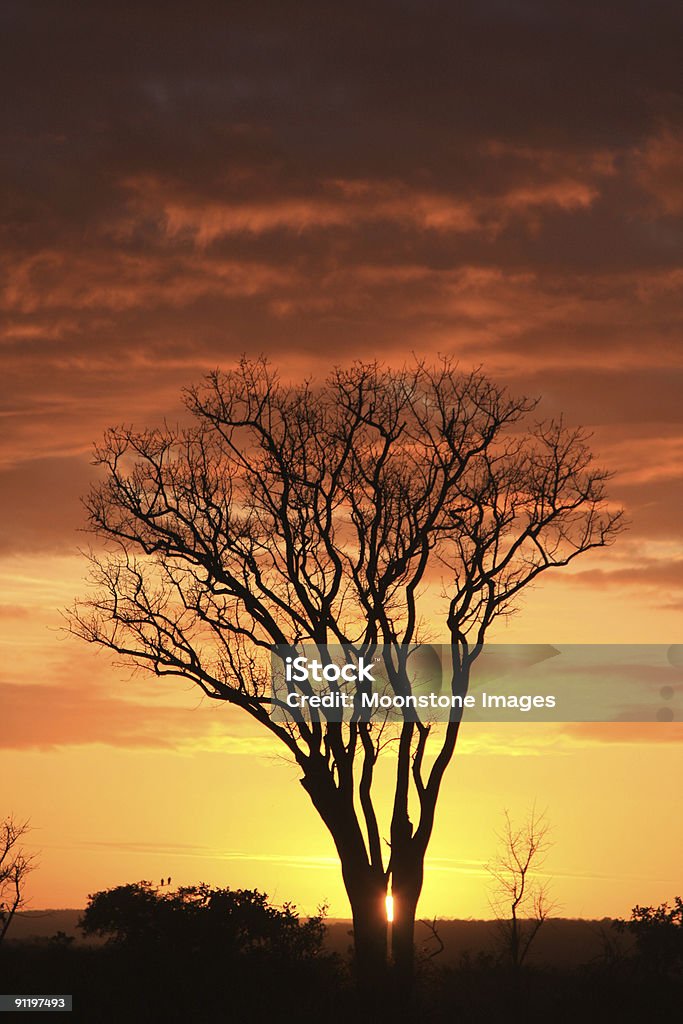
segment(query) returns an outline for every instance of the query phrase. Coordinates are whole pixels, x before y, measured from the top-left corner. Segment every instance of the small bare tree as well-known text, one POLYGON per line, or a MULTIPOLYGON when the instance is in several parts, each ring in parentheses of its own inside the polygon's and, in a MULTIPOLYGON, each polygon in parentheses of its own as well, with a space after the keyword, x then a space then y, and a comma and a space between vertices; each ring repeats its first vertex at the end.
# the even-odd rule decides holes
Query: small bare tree
POLYGON ((522 826, 514 825, 507 809, 504 814, 504 824, 500 832, 496 833, 500 845, 496 859, 486 867, 493 881, 492 907, 497 919, 500 950, 516 972, 521 968, 540 929, 556 905, 550 900, 548 881, 540 878, 538 872, 543 865, 551 843, 548 838, 550 827, 544 813, 538 814, 533 807, 522 826))
POLYGON ((21 845, 22 840, 30 830, 29 822, 18 824, 10 814, 0 825, 0 945, 4 938, 15 914, 26 903, 25 886, 27 877, 34 867, 34 857, 25 853, 21 845))

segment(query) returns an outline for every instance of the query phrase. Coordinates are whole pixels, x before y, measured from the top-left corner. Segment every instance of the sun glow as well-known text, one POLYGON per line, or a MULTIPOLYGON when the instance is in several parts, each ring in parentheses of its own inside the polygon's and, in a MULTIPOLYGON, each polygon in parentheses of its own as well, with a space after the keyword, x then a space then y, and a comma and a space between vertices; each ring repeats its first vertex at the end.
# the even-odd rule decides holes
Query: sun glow
POLYGON ((394 919, 394 902, 392 894, 387 894, 385 899, 386 909, 386 917, 388 923, 392 923, 394 919))

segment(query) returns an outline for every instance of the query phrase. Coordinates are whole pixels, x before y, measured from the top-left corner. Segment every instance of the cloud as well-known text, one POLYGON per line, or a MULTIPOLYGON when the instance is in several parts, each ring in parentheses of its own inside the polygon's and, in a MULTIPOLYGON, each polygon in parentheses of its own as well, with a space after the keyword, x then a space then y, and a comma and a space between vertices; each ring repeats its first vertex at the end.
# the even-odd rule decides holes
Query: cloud
MULTIPOLYGON (((286 270, 247 262, 190 259, 176 254, 166 260, 114 250, 95 250, 88 253, 45 251, 6 266, 4 294, 0 300, 8 314, 34 314, 42 311, 67 310, 71 313, 85 311, 122 312, 139 307, 149 308, 161 305, 172 308, 188 305, 213 294, 224 297, 249 296, 293 286, 297 283, 294 275, 286 270)), ((30 327, 10 323, 6 336, 11 340, 31 337, 30 327)), ((52 327, 47 336, 58 341, 68 331, 68 321, 56 338, 52 327)))
POLYGON ((82 842, 79 846, 89 849, 110 849, 125 854, 144 854, 177 856, 225 861, 241 861, 272 864, 305 869, 339 869, 339 858, 320 855, 308 855, 295 852, 268 853, 261 851, 221 850, 202 845, 167 843, 157 843, 141 841, 129 842, 82 842))
POLYGON ((5 749, 35 749, 46 750, 63 747, 102 744, 115 747, 172 750, 188 753, 204 750, 243 756, 285 754, 280 744, 265 732, 256 736, 246 728, 243 720, 237 720, 227 705, 198 705, 196 698, 184 706, 177 702, 173 705, 148 698, 144 700, 113 696, 101 687, 84 678, 80 683, 54 685, 0 681, 0 705, 3 723, 0 745, 5 749))
POLYGON ((555 208, 568 212, 589 207, 599 193, 594 185, 571 177, 538 181, 516 186, 501 194, 479 197, 418 189, 398 180, 340 179, 313 183, 314 194, 273 196, 264 199, 244 198, 227 202, 192 194, 171 183, 147 177, 125 181, 124 186, 133 195, 130 202, 131 216, 126 231, 135 234, 139 221, 159 223, 171 239, 187 235, 203 247, 225 236, 245 233, 259 235, 282 230, 298 233, 315 230, 344 229, 353 230, 385 222, 406 229, 454 234, 481 232, 495 236, 514 218, 525 218, 541 210, 555 208))
POLYGON ((460 755, 500 756, 518 758, 522 757, 539 758, 570 755, 580 748, 603 745, 662 744, 679 744, 683 738, 683 722, 646 722, 620 721, 615 722, 561 723, 540 723, 521 725, 517 723, 499 723, 495 726, 482 723, 466 723, 459 740, 460 755))
POLYGON ((649 559, 635 560, 632 564, 620 568, 604 569, 597 568, 584 571, 577 571, 567 575, 567 579, 585 586, 601 588, 606 587, 651 587, 668 594, 673 590, 683 590, 683 558, 672 559, 649 559))
POLYGON ((645 191, 654 198, 659 214, 677 216, 683 214, 683 183, 680 171, 683 164, 683 133, 672 127, 667 127, 651 137, 634 154, 636 178, 645 191))
POLYGON ((0 488, 13 499, 0 505, 0 554, 16 554, 25 550, 57 553, 75 550, 83 540, 76 531, 84 524, 85 514, 78 497, 86 494, 93 474, 85 459, 78 457, 32 459, 0 470, 0 488))
POLYGON ((650 723, 618 722, 616 723, 569 723, 564 725, 561 730, 571 741, 572 745, 581 746, 600 744, 638 744, 642 743, 657 744, 679 744, 683 739, 683 722, 662 722, 650 723))
MULTIPOLYGON (((360 356, 399 362, 412 354, 454 353, 465 367, 478 364, 516 391, 544 396, 540 411, 592 427, 601 461, 615 471, 609 494, 627 507, 633 544, 623 541, 598 567, 566 577, 585 587, 636 590, 658 604, 680 604, 683 480, 680 218, 679 14, 675 4, 657 3, 643 24, 643 4, 624 0, 616 19, 584 2, 377 3, 333 5, 322 18, 320 4, 236 4, 228 19, 222 5, 202 4, 191 20, 181 4, 120 8, 97 1, 58 12, 48 3, 10 5, 3 15, 14 44, 0 71, 11 102, 0 147, 0 182, 8 211, 0 233, 3 464, 0 469, 0 550, 7 559, 25 551, 40 553, 44 576, 61 581, 61 555, 77 546, 83 514, 78 501, 93 477, 87 453, 108 426, 123 420, 144 427, 183 416, 180 388, 244 353, 266 353, 294 380, 360 356), (653 542, 669 545, 666 553, 643 550, 653 542)), ((251 739, 208 728, 219 719, 151 706, 139 712, 123 701, 70 687, 20 688, 11 682, 3 693, 20 743, 219 744, 247 752, 251 739), (40 711, 31 734, 31 710, 44 702, 55 722, 40 711)), ((10 640, 31 619, 38 597, 28 598, 28 620, 10 594, 0 615, 10 640)))
POLYGON ((0 619, 25 619, 29 617, 29 609, 23 606, 6 604, 0 604, 0 619))

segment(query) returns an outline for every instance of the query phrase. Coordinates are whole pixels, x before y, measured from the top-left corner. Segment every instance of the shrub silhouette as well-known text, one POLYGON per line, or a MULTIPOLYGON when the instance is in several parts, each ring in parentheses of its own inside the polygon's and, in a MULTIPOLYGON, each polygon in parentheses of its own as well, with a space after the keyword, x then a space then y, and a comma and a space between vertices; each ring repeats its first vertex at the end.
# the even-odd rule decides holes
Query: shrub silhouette
POLYGON ((618 920, 614 923, 620 931, 629 931, 635 938, 637 955, 641 967, 648 972, 658 974, 669 974, 683 969, 683 898, 676 896, 672 907, 666 902, 656 907, 634 907, 629 921, 618 920))
POLYGON ((320 955, 324 934, 323 913, 302 922, 294 906, 287 903, 280 909, 271 905, 266 894, 257 890, 217 888, 202 884, 161 892, 148 881, 144 881, 115 887, 89 896, 88 904, 79 924, 85 934, 106 938, 109 943, 128 948, 182 951, 185 956, 210 952, 223 958, 262 954, 290 960, 309 959, 320 955))

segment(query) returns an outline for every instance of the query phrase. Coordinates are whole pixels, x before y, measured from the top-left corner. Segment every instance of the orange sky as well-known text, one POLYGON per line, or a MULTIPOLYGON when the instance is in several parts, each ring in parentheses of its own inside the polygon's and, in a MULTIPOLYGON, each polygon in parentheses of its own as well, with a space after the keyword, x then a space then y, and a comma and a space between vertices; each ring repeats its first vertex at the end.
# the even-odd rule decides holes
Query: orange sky
MULTIPOLYGON (((408 354, 451 353, 522 392, 542 395, 542 411, 590 427, 602 462, 616 471, 610 494, 627 508, 632 527, 612 549, 587 557, 533 591, 519 616, 495 634, 500 641, 683 643, 683 448, 680 237, 683 140, 677 84, 675 5, 623 2, 618 25, 586 4, 487 1, 457 6, 407 0, 391 14, 349 4, 320 21, 319 6, 302 2, 286 19, 278 4, 236 5, 233 16, 208 3, 190 24, 173 2, 161 22, 145 9, 119 13, 97 3, 58 15, 47 3, 7 9, 14 51, 3 70, 12 102, 0 155, 5 214, 0 249, 2 436, 0 471, 0 809, 31 820, 41 866, 30 881, 33 906, 82 905, 88 891, 144 877, 259 887, 310 910, 325 899, 336 916, 347 912, 331 844, 280 751, 228 708, 204 706, 192 689, 136 676, 60 633, 60 612, 83 588, 81 496, 91 481, 90 447, 108 425, 122 421, 144 426, 181 415, 180 388, 246 352, 267 353, 288 377, 324 371, 332 362, 373 355, 397 364, 408 354)), ((503 808, 520 817, 533 801, 548 810, 556 842, 546 864, 564 914, 625 914, 634 903, 659 902, 679 892, 683 830, 672 797, 683 766, 680 725, 470 726, 451 767, 430 852, 422 911, 431 916, 485 915, 488 907, 485 871, 503 808)))

